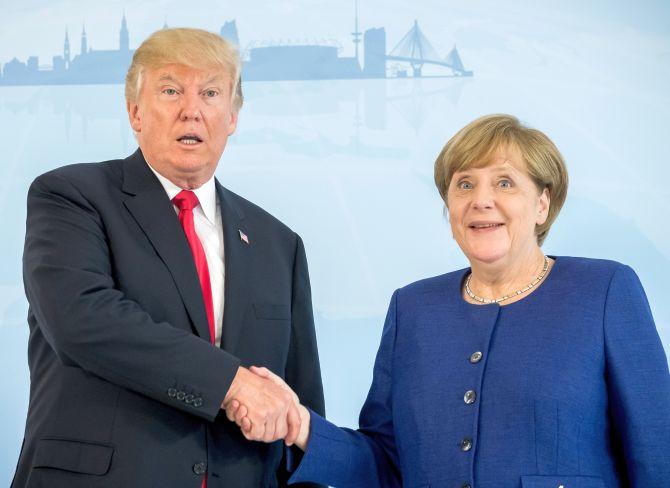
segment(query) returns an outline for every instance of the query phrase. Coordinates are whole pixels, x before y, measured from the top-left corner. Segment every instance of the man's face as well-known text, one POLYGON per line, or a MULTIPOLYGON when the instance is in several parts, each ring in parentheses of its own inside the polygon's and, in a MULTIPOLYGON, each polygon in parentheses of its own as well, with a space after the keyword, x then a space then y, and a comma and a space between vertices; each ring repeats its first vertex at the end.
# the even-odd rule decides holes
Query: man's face
POLYGON ((204 71, 177 64, 170 64, 160 68, 147 70, 143 73, 142 86, 135 102, 128 101, 127 106, 131 125, 137 135, 139 145, 147 161, 161 174, 179 186, 197 188, 212 176, 225 147, 229 135, 235 131, 238 113, 233 110, 231 96, 233 82, 230 76, 220 71, 204 71))

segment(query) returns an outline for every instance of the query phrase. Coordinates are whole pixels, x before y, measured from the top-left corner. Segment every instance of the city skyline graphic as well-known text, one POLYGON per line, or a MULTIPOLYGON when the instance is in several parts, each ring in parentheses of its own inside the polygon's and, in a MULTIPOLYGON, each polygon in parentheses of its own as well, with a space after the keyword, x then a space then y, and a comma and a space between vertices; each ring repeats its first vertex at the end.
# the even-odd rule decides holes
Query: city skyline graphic
MULTIPOLYGON (((355 56, 341 56, 342 47, 337 41, 315 40, 282 40, 271 42, 252 41, 245 47, 240 49, 243 65, 242 78, 248 81, 358 79, 441 77, 471 77, 474 71, 466 69, 455 45, 446 56, 441 56, 432 45, 415 20, 409 30, 391 50, 387 50, 387 39, 384 27, 370 28, 361 33, 356 15, 354 25, 354 30, 351 34, 355 50, 355 56), (428 76, 424 70, 424 66, 433 69, 428 76)), ((68 28, 65 31, 62 54, 52 56, 51 65, 41 65, 38 56, 29 56, 25 62, 15 57, 2 65, 0 73, 0 85, 59 85, 82 84, 118 84, 123 83, 134 52, 130 47, 130 34, 125 12, 122 16, 118 39, 118 49, 93 49, 89 44, 85 26, 83 26, 80 40, 79 53, 75 55, 68 28)), ((240 46, 236 20, 225 21, 218 34, 234 44, 240 46)), ((169 28, 166 21, 162 28, 169 28)))

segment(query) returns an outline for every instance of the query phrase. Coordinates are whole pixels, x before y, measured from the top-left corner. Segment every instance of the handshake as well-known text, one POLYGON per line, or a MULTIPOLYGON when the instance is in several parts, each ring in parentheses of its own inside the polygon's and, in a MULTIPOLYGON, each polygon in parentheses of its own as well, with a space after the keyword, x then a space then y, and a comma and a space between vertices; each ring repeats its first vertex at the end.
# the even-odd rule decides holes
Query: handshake
POLYGON ((225 397, 221 408, 226 411, 227 418, 237 424, 246 439, 267 442, 273 442, 282 438, 287 446, 295 445, 304 451, 309 435, 310 415, 291 388, 279 377, 266 368, 253 366, 249 369, 240 367, 225 397))

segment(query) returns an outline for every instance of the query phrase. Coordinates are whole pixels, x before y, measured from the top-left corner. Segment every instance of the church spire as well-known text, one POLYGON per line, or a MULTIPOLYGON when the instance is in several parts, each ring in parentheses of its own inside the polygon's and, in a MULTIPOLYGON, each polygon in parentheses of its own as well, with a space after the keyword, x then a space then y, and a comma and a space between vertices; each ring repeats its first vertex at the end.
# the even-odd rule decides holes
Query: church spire
POLYGON ((71 53, 70 52, 70 44, 69 39, 68 30, 66 27, 65 35, 63 53, 63 57, 65 62, 66 68, 69 66, 71 53))
POLYGON ((127 24, 125 14, 125 10, 123 13, 121 27, 119 35, 119 50, 125 52, 129 51, 129 33, 127 28, 127 24))

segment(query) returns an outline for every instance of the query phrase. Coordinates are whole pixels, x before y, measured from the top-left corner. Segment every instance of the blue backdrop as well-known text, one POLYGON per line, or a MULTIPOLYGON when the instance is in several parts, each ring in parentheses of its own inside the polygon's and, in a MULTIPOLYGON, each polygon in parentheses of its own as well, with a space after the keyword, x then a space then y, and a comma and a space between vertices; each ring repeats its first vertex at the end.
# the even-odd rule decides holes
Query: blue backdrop
POLYGON ((355 3, 330 0, 300 0, 240 2, 110 1, 102 9, 82 0, 28 0, 4 7, 0 25, 0 139, 3 149, 0 164, 0 334, 0 377, 2 432, 0 439, 0 487, 9 485, 21 443, 28 398, 26 304, 20 279, 26 191, 35 175, 67 163, 109 159, 129 155, 136 146, 125 115, 122 85, 112 83, 131 51, 151 32, 166 25, 201 27, 237 38, 245 59, 245 103, 237 132, 230 141, 216 174, 226 186, 266 208, 303 236, 307 250, 329 418, 343 425, 354 425, 368 387, 386 306, 393 290, 411 281, 464 266, 466 262, 452 239, 432 177, 434 158, 451 134, 475 117, 492 112, 507 112, 546 132, 564 153, 572 181, 567 202, 544 247, 547 253, 611 258, 632 265, 645 286, 666 351, 670 346, 670 301, 666 298, 670 268, 670 234, 665 220, 670 210, 666 141, 669 137, 670 5, 660 0, 539 2, 453 1, 359 0, 357 26, 355 3), (82 52, 82 27, 86 33, 86 46, 82 52), (67 28, 69 57, 64 45, 67 28))

